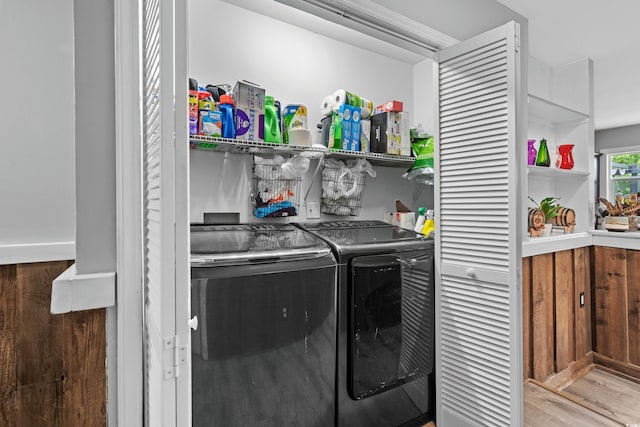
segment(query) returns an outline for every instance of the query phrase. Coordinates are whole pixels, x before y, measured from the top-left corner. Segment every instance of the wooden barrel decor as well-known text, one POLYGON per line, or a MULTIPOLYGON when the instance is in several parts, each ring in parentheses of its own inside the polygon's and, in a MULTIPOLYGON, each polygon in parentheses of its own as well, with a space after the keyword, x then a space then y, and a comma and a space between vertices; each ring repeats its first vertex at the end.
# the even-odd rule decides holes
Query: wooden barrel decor
POLYGON ((544 213, 540 209, 534 208, 529 208, 528 217, 528 226, 529 232, 532 237, 538 237, 542 235, 546 219, 544 213))
POLYGON ((565 233, 574 231, 575 221, 575 211, 570 208, 562 207, 564 208, 560 208, 556 217, 552 218, 552 224, 555 226, 560 226, 564 228, 565 233))

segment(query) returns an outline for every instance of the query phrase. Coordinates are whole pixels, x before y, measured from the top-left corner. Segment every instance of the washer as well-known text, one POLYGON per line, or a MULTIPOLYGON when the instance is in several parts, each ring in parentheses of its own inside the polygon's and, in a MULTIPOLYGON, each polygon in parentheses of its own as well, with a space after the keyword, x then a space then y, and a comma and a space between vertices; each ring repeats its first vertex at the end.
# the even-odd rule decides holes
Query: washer
POLYGON ((331 221, 298 225, 329 243, 338 262, 338 332, 336 398, 336 419, 338 427, 421 425, 435 418, 434 355, 435 336, 433 263, 434 259, 434 240, 381 221, 331 221))
POLYGON ((335 426, 336 282, 337 267, 330 248, 326 243, 314 236, 288 224, 217 225, 191 226, 192 313, 199 318, 199 329, 192 332, 192 376, 193 426, 335 426))

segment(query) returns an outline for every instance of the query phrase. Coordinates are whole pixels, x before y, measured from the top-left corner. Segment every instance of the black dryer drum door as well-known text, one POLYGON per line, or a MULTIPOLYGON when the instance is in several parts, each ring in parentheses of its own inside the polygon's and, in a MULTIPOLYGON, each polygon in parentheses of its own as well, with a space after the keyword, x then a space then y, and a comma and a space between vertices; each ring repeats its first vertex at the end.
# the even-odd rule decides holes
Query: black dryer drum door
POLYGON ((433 250, 379 255, 363 256, 353 258, 350 265, 349 294, 348 387, 348 393, 352 399, 363 399, 425 376, 432 372, 434 355, 434 315, 433 250))

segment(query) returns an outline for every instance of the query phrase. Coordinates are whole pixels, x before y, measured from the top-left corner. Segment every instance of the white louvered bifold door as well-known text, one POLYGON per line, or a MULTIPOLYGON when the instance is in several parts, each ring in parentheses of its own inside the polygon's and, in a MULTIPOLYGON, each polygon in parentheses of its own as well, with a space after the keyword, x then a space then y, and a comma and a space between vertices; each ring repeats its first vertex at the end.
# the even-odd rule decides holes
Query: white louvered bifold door
POLYGON ((438 393, 437 402, 438 426, 516 426, 522 424, 522 392, 520 328, 520 294, 518 280, 518 185, 516 155, 516 112, 519 100, 519 53, 517 24, 511 23, 438 52, 437 90, 439 94, 436 195, 435 202, 438 219, 436 244, 437 370, 438 393))
POLYGON ((142 59, 141 63, 142 109, 143 206, 144 322, 145 395, 144 424, 149 427, 178 426, 190 426, 190 376, 188 360, 190 335, 187 324, 189 314, 188 178, 186 43, 186 4, 182 1, 142 0, 142 59))

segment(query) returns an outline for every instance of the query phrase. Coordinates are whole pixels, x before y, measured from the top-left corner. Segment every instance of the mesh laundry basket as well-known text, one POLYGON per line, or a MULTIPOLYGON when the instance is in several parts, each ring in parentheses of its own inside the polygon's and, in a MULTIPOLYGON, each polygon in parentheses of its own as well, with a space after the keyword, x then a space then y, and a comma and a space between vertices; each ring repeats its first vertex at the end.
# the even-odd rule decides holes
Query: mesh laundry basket
POLYGON ((321 212, 332 215, 349 216, 355 216, 359 215, 362 203, 365 184, 366 172, 353 169, 344 164, 341 167, 334 162, 324 164, 322 178, 322 189, 321 212))
POLYGON ((254 164, 253 169, 254 179, 253 192, 251 196, 255 216, 261 218, 286 217, 298 215, 300 195, 301 178, 293 179, 287 179, 283 177, 283 173, 280 165, 267 164, 254 164))

